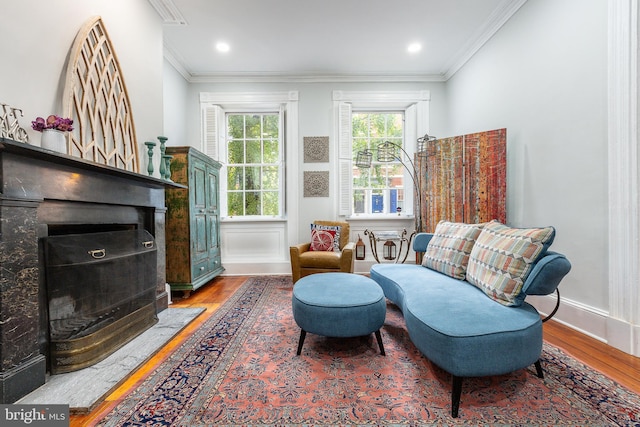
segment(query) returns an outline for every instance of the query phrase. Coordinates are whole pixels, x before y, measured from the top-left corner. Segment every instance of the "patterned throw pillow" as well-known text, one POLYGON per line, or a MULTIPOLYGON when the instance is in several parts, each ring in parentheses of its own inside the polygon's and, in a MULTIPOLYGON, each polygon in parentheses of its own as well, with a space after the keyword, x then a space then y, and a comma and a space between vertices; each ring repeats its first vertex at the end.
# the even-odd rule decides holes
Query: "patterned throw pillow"
POLYGON ((339 242, 340 244, 341 226, 330 226, 311 224, 311 242, 310 251, 329 251, 340 252, 339 242))
POLYGON ((464 280, 470 253, 477 238, 480 234, 484 224, 469 224, 440 221, 437 225, 434 234, 429 243, 422 262, 423 266, 440 272, 457 279, 464 280))
POLYGON ((522 291, 522 287, 533 265, 547 250, 555 236, 555 229, 551 227, 522 229, 509 227, 496 221, 491 221, 485 225, 471 252, 467 273, 467 280, 485 292, 489 297, 506 306, 520 306, 526 295, 522 291))

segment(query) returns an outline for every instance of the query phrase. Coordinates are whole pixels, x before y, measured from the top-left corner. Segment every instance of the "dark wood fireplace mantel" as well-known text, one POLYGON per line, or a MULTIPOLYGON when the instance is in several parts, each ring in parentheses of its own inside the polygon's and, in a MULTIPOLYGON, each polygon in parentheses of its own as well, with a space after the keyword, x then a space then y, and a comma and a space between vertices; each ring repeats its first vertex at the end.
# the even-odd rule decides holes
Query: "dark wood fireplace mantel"
POLYGON ((118 226, 132 226, 145 229, 154 236, 157 246, 157 281, 156 296, 158 311, 167 308, 168 296, 165 289, 165 190, 167 186, 185 188, 178 184, 56 153, 33 146, 0 138, 0 403, 12 403, 45 383, 46 359, 42 349, 46 347, 46 332, 43 327, 43 318, 46 314, 43 266, 39 239, 50 235, 53 230, 118 226))

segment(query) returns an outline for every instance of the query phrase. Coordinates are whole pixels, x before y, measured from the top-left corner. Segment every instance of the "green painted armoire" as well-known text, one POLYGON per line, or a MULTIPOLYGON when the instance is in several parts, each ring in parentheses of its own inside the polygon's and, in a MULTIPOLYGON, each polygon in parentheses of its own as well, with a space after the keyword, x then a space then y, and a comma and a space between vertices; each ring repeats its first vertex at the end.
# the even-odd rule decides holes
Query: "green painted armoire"
POLYGON ((166 154, 173 156, 171 163, 171 179, 175 182, 187 186, 188 188, 168 188, 165 193, 167 210, 166 221, 166 276, 172 290, 182 290, 186 295, 210 281, 224 270, 221 263, 220 238, 219 185, 219 176, 221 164, 192 147, 166 147, 166 154))

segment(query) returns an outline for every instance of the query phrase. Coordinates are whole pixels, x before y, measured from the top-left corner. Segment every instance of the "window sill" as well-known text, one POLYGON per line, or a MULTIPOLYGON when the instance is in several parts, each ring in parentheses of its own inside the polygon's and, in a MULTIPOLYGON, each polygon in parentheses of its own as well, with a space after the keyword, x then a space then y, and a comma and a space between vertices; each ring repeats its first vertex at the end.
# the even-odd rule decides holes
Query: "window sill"
POLYGON ((231 216, 226 217, 222 217, 221 220, 222 223, 226 223, 237 222, 237 223, 258 222, 262 223, 265 222, 287 222, 286 218, 282 217, 266 217, 268 216, 260 217, 251 217, 231 216))
POLYGON ((345 218, 348 221, 364 221, 387 220, 415 220, 415 215, 397 214, 360 214, 358 215, 352 215, 345 218))

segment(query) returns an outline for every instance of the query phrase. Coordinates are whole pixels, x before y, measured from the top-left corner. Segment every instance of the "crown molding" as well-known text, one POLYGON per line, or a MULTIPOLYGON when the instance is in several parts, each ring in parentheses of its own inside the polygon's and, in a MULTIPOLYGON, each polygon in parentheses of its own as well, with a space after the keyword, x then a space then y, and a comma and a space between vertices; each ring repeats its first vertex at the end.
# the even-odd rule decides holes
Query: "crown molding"
POLYGON ((163 50, 163 56, 174 68, 188 83, 191 79, 191 75, 189 72, 182 64, 185 61, 182 61, 178 58, 176 56, 171 49, 164 45, 163 50))
POLYGON ((448 80, 468 62, 505 24, 528 0, 503 0, 501 4, 497 7, 484 24, 469 40, 470 40, 453 58, 447 65, 442 73, 444 77, 444 81, 448 80))
POLYGON ((348 83, 353 82, 357 83, 362 82, 445 82, 444 75, 412 74, 325 74, 305 73, 301 74, 279 73, 245 73, 223 74, 222 73, 202 74, 192 73, 185 77, 189 83, 288 83, 292 82, 303 83, 348 83))

